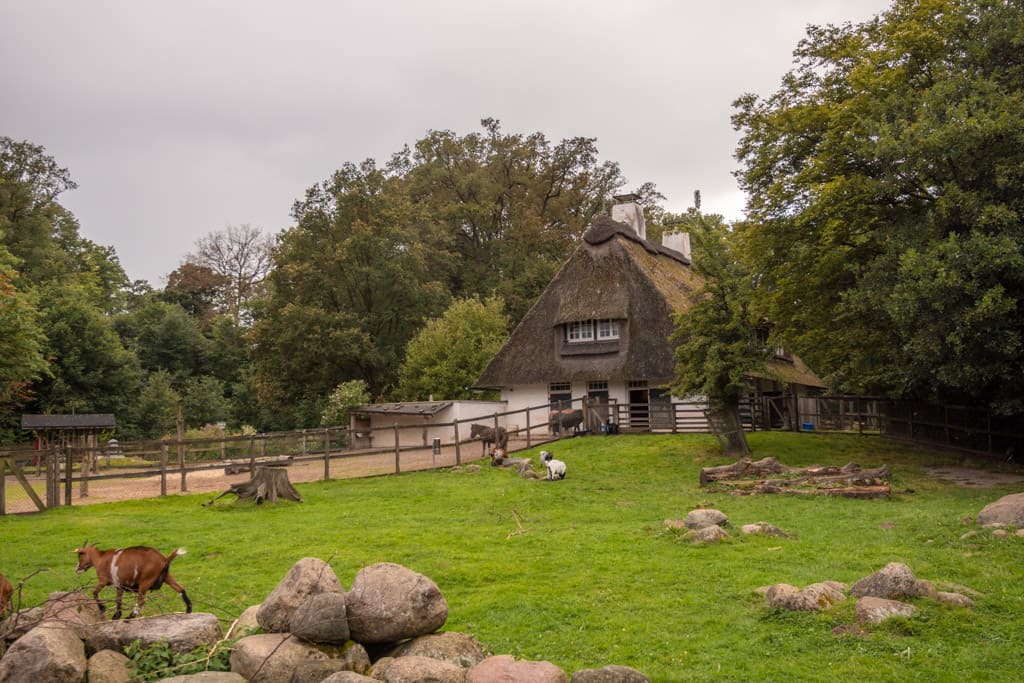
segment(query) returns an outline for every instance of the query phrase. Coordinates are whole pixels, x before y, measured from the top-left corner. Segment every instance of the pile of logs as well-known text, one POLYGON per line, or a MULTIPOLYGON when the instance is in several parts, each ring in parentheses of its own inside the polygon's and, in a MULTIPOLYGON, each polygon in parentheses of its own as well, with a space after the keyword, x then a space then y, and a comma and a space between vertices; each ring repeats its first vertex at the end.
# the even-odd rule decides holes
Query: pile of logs
POLYGON ((876 498, 889 496, 891 474, 888 466, 865 470, 855 463, 850 463, 842 467, 815 465, 803 468, 789 467, 770 457, 755 461, 743 459, 730 465, 702 468, 700 474, 700 485, 714 491, 728 491, 739 495, 761 493, 779 493, 839 496, 857 498, 876 498))

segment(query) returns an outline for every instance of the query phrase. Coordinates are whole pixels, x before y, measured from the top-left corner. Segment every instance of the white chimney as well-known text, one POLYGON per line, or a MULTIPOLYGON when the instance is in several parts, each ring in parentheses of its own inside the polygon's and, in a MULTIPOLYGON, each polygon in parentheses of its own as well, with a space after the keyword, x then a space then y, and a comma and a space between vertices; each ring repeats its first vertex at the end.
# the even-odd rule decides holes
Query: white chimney
POLYGON ((687 260, 692 260, 691 253, 690 236, 688 232, 665 232, 662 236, 662 246, 682 253, 687 260))
POLYGON ((646 227, 642 207, 638 204, 639 196, 634 193, 622 195, 614 196, 616 203, 612 208, 611 213, 611 219, 629 225, 641 238, 646 239, 646 227))

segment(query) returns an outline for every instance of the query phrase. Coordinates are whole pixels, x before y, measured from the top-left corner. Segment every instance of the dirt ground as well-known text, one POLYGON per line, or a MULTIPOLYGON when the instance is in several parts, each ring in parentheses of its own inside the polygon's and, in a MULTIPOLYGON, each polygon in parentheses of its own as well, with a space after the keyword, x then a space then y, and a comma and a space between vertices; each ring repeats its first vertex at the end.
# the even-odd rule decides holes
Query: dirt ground
POLYGON ((1010 472, 954 466, 925 468, 925 472, 932 477, 953 483, 966 488, 986 488, 1014 484, 1024 482, 1024 472, 1010 472))
MULTIPOLYGON (((84 488, 79 482, 72 487, 72 506, 160 497, 161 477, 157 474, 143 477, 90 480, 84 488)), ((249 471, 227 475, 225 467, 220 467, 186 472, 184 492, 180 473, 168 474, 166 484, 167 495, 210 493, 212 498, 227 490, 233 484, 249 480, 249 471)), ((333 458, 330 462, 330 479, 343 479, 395 474, 395 452, 368 454, 355 453, 333 458)), ((444 446, 436 456, 430 448, 401 451, 399 465, 401 472, 451 467, 457 464, 455 446, 444 446)), ((300 461, 291 461, 286 465, 289 481, 294 484, 324 480, 324 463, 322 459, 300 461)), ((37 509, 11 475, 6 483, 6 509, 8 513, 33 512, 37 509)), ((482 456, 482 447, 477 443, 468 443, 461 446, 460 457, 462 464, 478 461, 482 456)), ((26 472, 27 477, 41 498, 45 490, 45 480, 31 472, 26 472)), ((510 440, 509 451, 526 448, 525 440, 521 443, 510 440)), ((101 466, 101 476, 115 471, 101 466)), ((224 496, 223 501, 234 501, 234 496, 224 496)), ((534 438, 531 445, 537 445, 541 442, 534 438)), ((119 470, 126 473, 133 470, 119 470)))

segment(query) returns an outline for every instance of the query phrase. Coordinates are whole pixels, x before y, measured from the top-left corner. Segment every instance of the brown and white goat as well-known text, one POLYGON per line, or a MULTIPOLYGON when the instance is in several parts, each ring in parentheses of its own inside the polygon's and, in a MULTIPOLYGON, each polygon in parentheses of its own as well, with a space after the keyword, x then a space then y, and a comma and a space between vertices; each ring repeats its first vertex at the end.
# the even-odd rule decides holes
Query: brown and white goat
MULTIPOLYGON (((74 550, 78 557, 76 573, 80 574, 93 567, 97 571, 98 584, 92 593, 98 601, 99 592, 107 586, 113 585, 116 590, 116 610, 112 619, 118 619, 122 612, 122 595, 125 590, 137 593, 137 603, 128 618, 136 618, 144 605, 146 591, 158 589, 165 583, 181 595, 189 614, 192 610, 192 604, 185 590, 169 573, 170 562, 177 556, 186 553, 182 547, 165 556, 154 548, 138 546, 121 549, 100 550, 93 544, 74 550)), ((101 612, 105 607, 100 603, 101 612)))
POLYGON ((0 572, 0 618, 4 617, 11 608, 11 600, 14 590, 12 585, 8 579, 0 572))

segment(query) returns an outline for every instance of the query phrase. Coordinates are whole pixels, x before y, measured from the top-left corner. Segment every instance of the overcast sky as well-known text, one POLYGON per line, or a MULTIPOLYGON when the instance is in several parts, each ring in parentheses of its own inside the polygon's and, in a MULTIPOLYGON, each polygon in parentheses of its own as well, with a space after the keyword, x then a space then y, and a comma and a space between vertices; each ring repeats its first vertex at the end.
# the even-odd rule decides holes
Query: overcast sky
POLYGON ((80 185, 60 199, 78 218, 85 238, 114 247, 128 276, 161 287, 201 237, 232 224, 250 224, 272 234, 290 226, 291 203, 346 162, 373 158, 381 162, 431 130, 478 131, 480 118, 495 117, 509 133, 543 132, 553 143, 574 136, 596 137, 601 159, 619 162, 630 190, 650 180, 668 197, 667 208, 679 212, 691 205, 694 189, 701 189, 703 211, 741 218, 744 200, 732 175, 737 134, 731 127, 732 102, 743 93, 771 94, 792 64, 792 52, 808 24, 862 22, 889 7, 888 0, 430 0, 285 0, 167 0, 163 1, 2 0, 0 14, 0 135, 41 145, 80 185))

